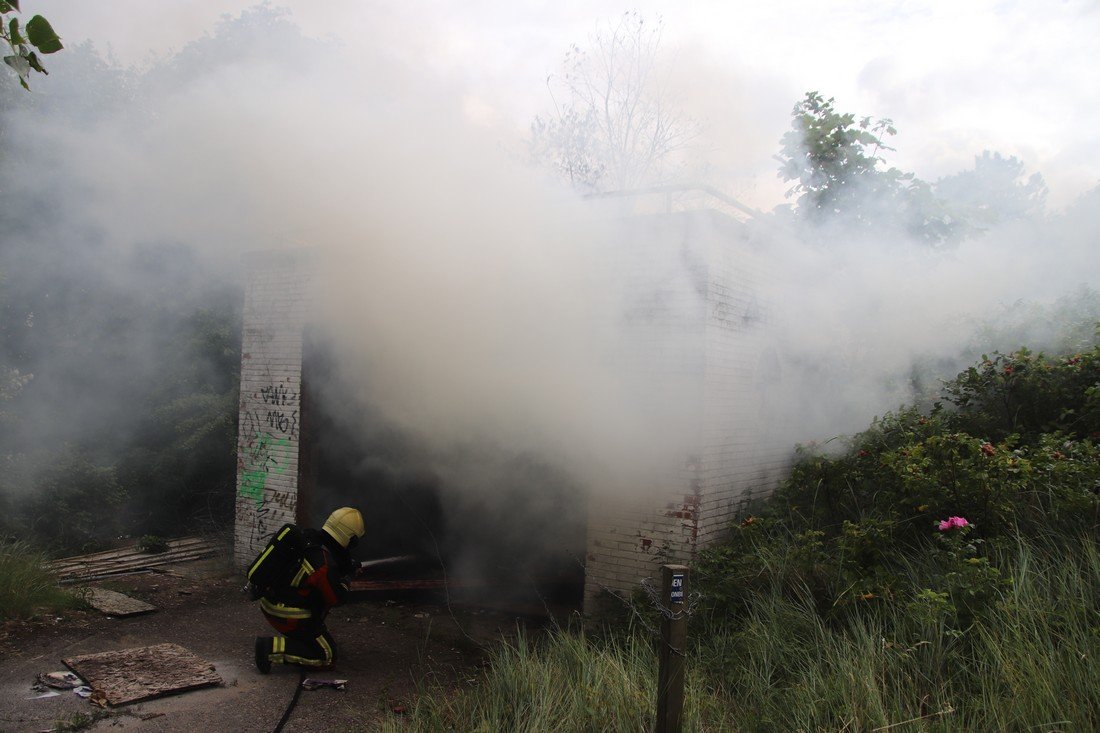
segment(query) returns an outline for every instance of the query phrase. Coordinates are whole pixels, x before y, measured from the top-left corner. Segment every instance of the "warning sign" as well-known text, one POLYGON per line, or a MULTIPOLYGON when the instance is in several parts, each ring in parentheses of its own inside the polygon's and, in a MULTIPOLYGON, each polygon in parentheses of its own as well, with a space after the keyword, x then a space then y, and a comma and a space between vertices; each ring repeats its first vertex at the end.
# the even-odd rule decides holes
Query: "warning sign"
POLYGON ((671 583, 670 602, 674 603, 678 602, 682 603, 684 600, 684 573, 674 573, 672 576, 671 583))

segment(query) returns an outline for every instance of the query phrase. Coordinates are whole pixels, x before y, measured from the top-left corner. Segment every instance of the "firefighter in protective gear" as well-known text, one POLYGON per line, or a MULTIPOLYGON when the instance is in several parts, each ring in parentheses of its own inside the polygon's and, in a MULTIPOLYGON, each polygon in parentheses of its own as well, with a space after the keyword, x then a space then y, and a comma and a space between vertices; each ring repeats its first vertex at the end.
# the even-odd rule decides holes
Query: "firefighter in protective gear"
POLYGON ((349 592, 350 576, 357 566, 349 554, 365 531, 362 514, 356 509, 344 507, 334 511, 325 522, 321 530, 303 529, 305 544, 299 568, 288 586, 270 591, 259 600, 266 621, 282 635, 257 637, 255 643, 255 659, 257 667, 264 674, 270 672, 272 664, 296 664, 311 667, 328 667, 336 660, 336 644, 325 626, 325 618, 331 608, 345 601, 349 592))

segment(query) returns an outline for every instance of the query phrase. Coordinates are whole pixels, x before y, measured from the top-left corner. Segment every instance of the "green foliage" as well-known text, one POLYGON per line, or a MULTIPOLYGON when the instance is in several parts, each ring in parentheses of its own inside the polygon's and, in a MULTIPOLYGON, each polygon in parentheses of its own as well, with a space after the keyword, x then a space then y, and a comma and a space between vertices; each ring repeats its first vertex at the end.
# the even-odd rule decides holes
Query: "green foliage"
MULTIPOLYGON (((909 722, 905 729, 942 732, 1038 729, 1060 720, 1064 730, 1096 730, 1100 724, 1100 638, 1096 624, 1100 608, 1100 556, 1093 538, 1062 534, 1054 546, 1046 540, 1017 541, 991 553, 989 562, 1006 570, 988 592, 987 610, 962 632, 952 621, 956 615, 950 592, 920 588, 904 603, 888 605, 870 601, 847 607, 843 613, 822 614, 808 589, 776 579, 744 597, 736 616, 695 616, 690 623, 685 718, 686 731, 870 731, 909 722)), ((656 664, 654 641, 635 630, 599 638, 557 628, 538 640, 520 638, 495 649, 483 674, 458 690, 424 685, 407 716, 385 720, 383 731, 633 731, 649 729, 654 715, 656 664)), ((905 584, 916 588, 924 570, 914 567, 905 584)), ((966 544, 966 532, 947 543, 966 544)))
MULTIPOLYGON (((997 312, 987 314, 982 320, 975 322, 972 342, 965 351, 971 355, 963 364, 968 365, 982 354, 1000 350, 1010 352, 1022 344, 1029 344, 1038 350, 1055 354, 1074 354, 1087 351, 1100 343, 1100 291, 1084 285, 1050 303, 1022 300, 1004 306, 997 312)), ((1071 220, 1068 224, 1075 225, 1077 221, 1071 220)))
POLYGON ((1023 162, 1013 156, 1006 157, 996 152, 986 150, 975 158, 975 165, 973 169, 939 179, 935 184, 935 193, 948 203, 953 219, 964 222, 971 230, 981 231, 1011 220, 1043 217, 1048 190, 1040 173, 1026 175, 1023 162))
POLYGON ((56 610, 77 606, 82 602, 77 595, 62 590, 45 568, 46 559, 43 554, 34 550, 25 542, 0 540, 0 619, 27 618, 42 610, 56 610))
POLYGON ((1053 525, 1065 532, 1095 532, 1100 522, 1100 450, 1097 446, 1100 346, 1086 353, 1051 359, 1022 350, 985 359, 944 385, 944 396, 954 409, 937 406, 926 415, 913 408, 886 415, 850 441, 847 451, 833 456, 808 447, 779 492, 734 529, 730 544, 702 553, 698 568, 716 614, 737 614, 745 598, 777 583, 791 593, 806 591, 825 615, 843 614, 849 605, 914 605, 927 611, 933 598, 945 598, 950 607, 944 618, 960 629, 979 617, 1005 580, 987 557, 991 551, 1018 537, 1040 537, 1053 525), (940 531, 938 523, 953 515, 967 518, 968 526, 940 531))
MULTIPOLYGON (((775 586, 746 597, 738 616, 694 621, 690 637, 696 641, 689 664, 702 667, 712 689, 721 695, 735 724, 722 730, 870 730, 924 717, 910 729, 936 731, 1023 730, 1062 720, 1066 730, 1093 730, 1100 724, 1100 668, 1093 661, 1100 648, 1095 622, 1100 609, 1100 560, 1094 538, 1065 534, 1052 546, 1047 540, 1015 541, 989 555, 990 564, 1004 568, 1005 574, 988 593, 986 610, 963 629, 953 624, 954 604, 949 591, 918 589, 905 602, 891 605, 869 601, 832 615, 822 614, 806 588, 795 594, 775 586)), ((924 570, 913 567, 904 584, 917 588, 924 570)))
POLYGON ((951 227, 940 202, 929 185, 894 167, 884 168, 881 152, 894 150, 884 141, 897 133, 892 121, 837 112, 833 98, 826 99, 811 90, 792 110, 792 128, 781 139, 782 148, 776 159, 780 162, 779 177, 794 184, 786 196, 796 196, 796 213, 815 225, 839 225, 848 231, 882 227, 903 230, 930 243, 941 243, 951 235, 951 227))
POLYGON ((164 348, 162 374, 151 385, 145 399, 148 411, 140 423, 142 429, 117 462, 120 478, 126 486, 138 487, 129 505, 131 525, 139 530, 177 537, 184 528, 194 528, 199 521, 212 521, 223 526, 232 516, 236 462, 236 420, 239 359, 239 313, 235 297, 210 308, 200 309, 184 320, 174 342, 164 348))
POLYGON ((833 98, 825 99, 817 92, 809 92, 792 110, 792 129, 781 137, 780 176, 783 180, 796 182, 786 195, 797 195, 800 210, 812 215, 850 212, 858 218, 860 205, 870 190, 896 190, 901 183, 912 180, 914 175, 892 168, 881 172, 878 165, 884 161, 878 152, 894 150, 884 143, 884 137, 896 135, 892 120, 863 117, 857 123, 855 115, 835 111, 833 98))
POLYGON ((136 546, 141 552, 153 554, 166 552, 169 548, 167 541, 163 538, 157 535, 148 534, 150 535, 144 535, 138 539, 136 546))
POLYGON ((223 528, 232 521, 241 297, 235 275, 222 263, 211 265, 188 244, 170 240, 123 242, 87 216, 86 197, 63 166, 42 164, 54 155, 40 146, 32 152, 19 146, 9 131, 60 122, 83 129, 125 109, 142 119, 141 97, 154 88, 194 82, 202 58, 248 55, 261 43, 285 47, 295 29, 271 8, 260 8, 219 24, 216 38, 196 42, 175 57, 144 70, 123 70, 105 60, 88 43, 60 55, 54 87, 64 87, 61 94, 25 95, 13 83, 2 88, 4 112, 14 124, 0 126, 0 188, 8 194, 0 219, 6 238, 0 253, 0 272, 7 274, 0 292, 0 503, 0 534, 20 537, 53 550, 77 552, 122 535, 156 534, 170 538, 185 532, 223 528), (69 485, 56 473, 75 455, 83 465, 69 485), (28 165, 38 172, 31 181, 17 172, 28 165))
POLYGON ((1097 726, 1097 691, 1083 688, 1098 678, 1094 657, 1100 648, 1095 622, 1100 612, 1100 560, 1096 542, 1100 525, 1100 452, 1096 444, 1100 349, 1051 359, 1024 349, 986 358, 943 386, 944 402, 925 413, 913 408, 886 415, 832 456, 808 447, 779 493, 757 506, 734 528, 730 543, 702 552, 694 580, 706 599, 696 627, 700 658, 715 679, 727 680, 733 700, 753 699, 768 728, 813 730, 886 725, 950 709, 932 730, 1009 730, 1063 719, 1084 730, 1097 726), (854 690, 844 678, 869 681, 854 690), (1044 680, 1028 688, 1027 679, 1044 680))
POLYGON ((35 377, 5 404, 0 451, 6 470, 0 474, 0 490, 20 519, 0 518, 0 526, 15 524, 8 531, 46 546, 75 552, 118 536, 152 533, 171 538, 185 532, 227 525, 232 515, 239 360, 240 296, 231 287, 209 280, 206 272, 182 249, 165 245, 127 253, 84 251, 67 254, 65 263, 49 251, 23 251, 14 263, 23 276, 0 294, 5 309, 33 322, 33 327, 0 329, 0 349, 21 372, 33 372, 35 377), (57 471, 73 454, 100 470, 99 488, 93 489, 86 469, 67 485, 57 471), (139 283, 120 287, 113 273, 130 272, 139 283), (57 519, 49 502, 56 501, 66 513, 57 519), (100 259, 104 268, 91 266, 91 259, 100 259))
POLYGON ((48 21, 40 15, 35 15, 21 29, 19 19, 13 15, 19 12, 19 3, 15 0, 0 0, 0 39, 7 45, 11 53, 3 57, 4 62, 17 73, 20 83, 24 89, 29 89, 28 79, 32 71, 44 74, 49 74, 38 59, 38 53, 49 55, 61 50, 63 45, 48 21))
POLYGON ((106 718, 113 717, 117 713, 101 710, 95 710, 90 713, 86 713, 79 711, 68 714, 55 721, 51 730, 55 733, 67 733, 87 730, 97 723, 98 721, 106 718))
MULTIPOLYGON (((552 733, 559 731, 599 731, 633 733, 653 728, 656 696, 656 653, 648 638, 633 632, 620 637, 600 638, 557 628, 541 639, 531 640, 522 635, 492 650, 489 667, 472 686, 454 692, 424 687, 407 719, 388 719, 382 729, 389 731, 468 731, 472 732, 520 731, 552 733)), ((689 720, 707 718, 707 726, 688 729, 733 730, 727 712, 699 674, 688 672, 685 714, 689 720)))
POLYGON ((101 550, 126 531, 123 508, 129 494, 119 482, 115 466, 98 464, 88 452, 69 445, 57 454, 45 454, 25 458, 33 475, 33 489, 18 504, 19 523, 13 528, 16 535, 37 545, 68 553, 101 550))
POLYGON ((1100 438, 1100 396, 1096 387, 1100 382, 1100 348, 1090 351, 1054 359, 1022 349, 1013 353, 983 356, 981 363, 971 367, 945 387, 945 397, 959 408, 951 420, 958 429, 996 441, 1003 441, 1016 434, 1026 443, 1035 443, 1044 434, 1059 432, 1074 441, 1100 438))
POLYGON ((916 178, 913 173, 886 166, 884 152, 893 150, 886 141, 898 132, 889 118, 860 117, 837 111, 833 100, 811 90, 793 107, 791 128, 781 139, 779 178, 793 183, 786 197, 796 197, 796 214, 819 228, 836 227, 843 236, 868 231, 890 234, 903 233, 930 246, 943 245, 1011 220, 1042 217, 1047 189, 1040 175, 1025 176, 1023 162, 987 150, 975 159, 975 169, 941 179, 933 185, 916 178))

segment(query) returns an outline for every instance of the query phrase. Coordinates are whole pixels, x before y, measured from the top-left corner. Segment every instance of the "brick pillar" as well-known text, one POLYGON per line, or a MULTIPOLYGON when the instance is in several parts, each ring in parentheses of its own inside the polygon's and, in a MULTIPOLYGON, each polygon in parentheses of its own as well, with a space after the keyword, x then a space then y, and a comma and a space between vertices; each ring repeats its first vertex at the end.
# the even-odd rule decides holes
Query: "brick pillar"
POLYGON ((302 360, 303 329, 310 310, 309 288, 312 274, 306 252, 259 252, 246 257, 247 280, 244 306, 239 413, 234 553, 237 564, 249 563, 271 533, 284 523, 299 521, 298 499, 301 422, 302 360))

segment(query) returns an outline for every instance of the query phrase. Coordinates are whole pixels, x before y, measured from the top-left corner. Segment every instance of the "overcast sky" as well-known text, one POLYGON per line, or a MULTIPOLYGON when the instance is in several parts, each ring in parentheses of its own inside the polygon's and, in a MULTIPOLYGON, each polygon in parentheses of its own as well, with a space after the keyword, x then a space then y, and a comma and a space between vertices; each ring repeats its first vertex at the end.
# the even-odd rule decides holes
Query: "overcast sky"
MULTIPOLYGON (((383 47, 458 89, 472 121, 511 133, 527 128, 532 116, 550 106, 545 84, 571 42, 583 45, 598 23, 632 8, 664 22, 664 49, 675 53, 678 102, 707 127, 704 144, 726 191, 766 210, 783 201, 783 184, 776 179, 774 156, 794 103, 809 89, 836 97, 838 110, 893 119, 899 131, 891 163, 929 180, 972 166, 974 156, 987 148, 1023 159, 1029 170, 1042 173, 1051 190, 1049 204, 1063 206, 1100 182, 1100 4, 1092 0, 993 0, 884 2, 811 0, 741 3, 724 0, 620 3, 607 0, 454 0, 383 2, 360 0, 274 0, 273 5, 287 7, 307 35, 333 38, 352 56, 363 46, 383 47)), ((220 17, 254 5, 253 0, 103 0, 93 3, 70 0, 23 0, 23 14, 43 13, 69 45, 90 39, 124 64, 139 64, 179 49, 212 28, 220 17)))

